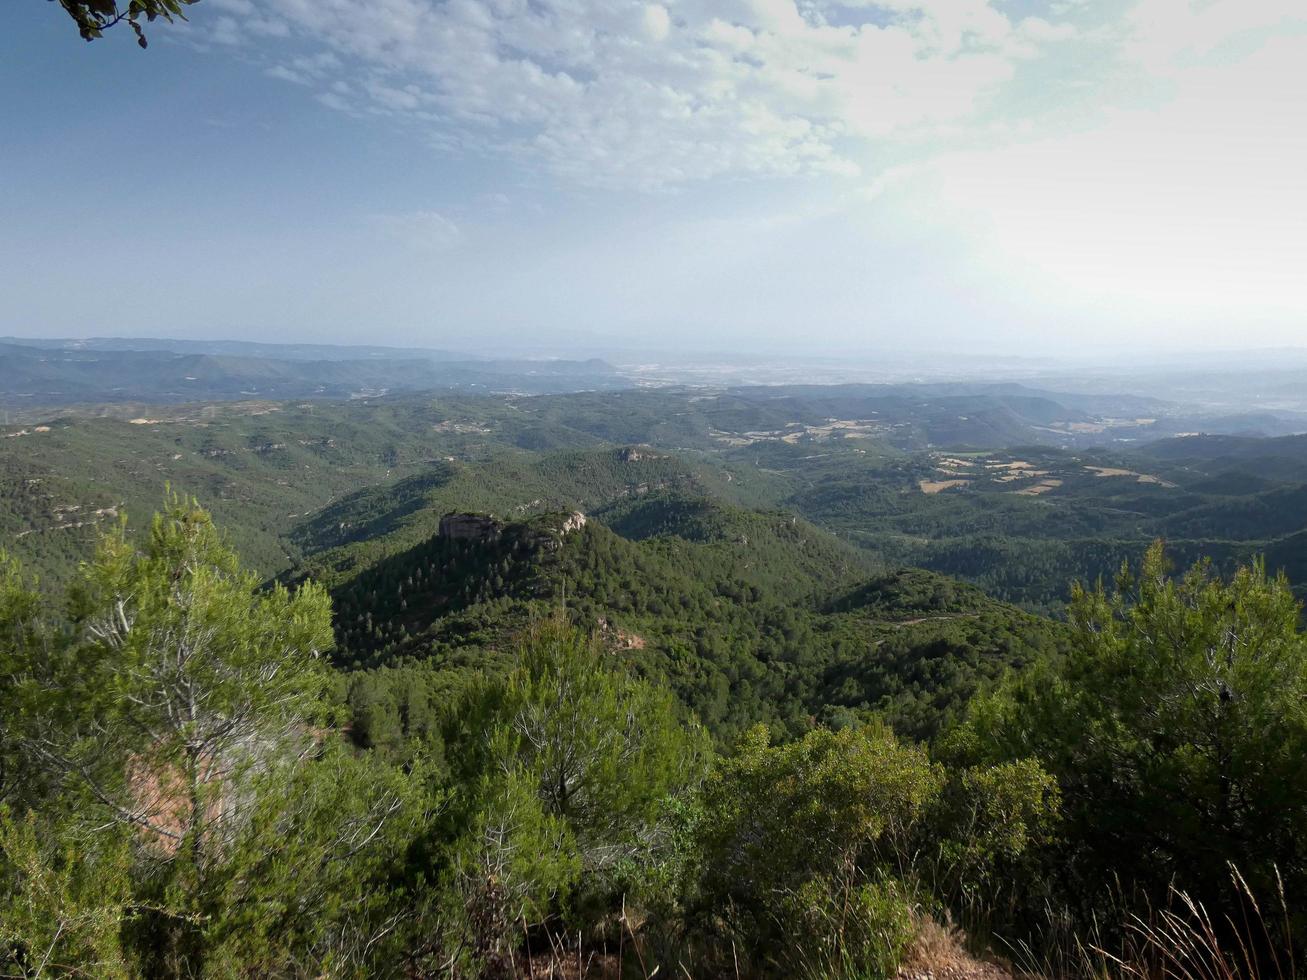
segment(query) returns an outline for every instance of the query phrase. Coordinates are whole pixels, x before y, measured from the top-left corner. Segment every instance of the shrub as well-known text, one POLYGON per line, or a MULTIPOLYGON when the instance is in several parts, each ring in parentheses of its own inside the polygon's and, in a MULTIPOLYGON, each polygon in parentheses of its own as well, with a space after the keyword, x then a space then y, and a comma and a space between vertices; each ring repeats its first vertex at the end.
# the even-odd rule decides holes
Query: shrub
POLYGON ((1104 905, 1114 887, 1140 891, 1153 906, 1163 906, 1172 887, 1181 889, 1219 921, 1237 912, 1227 887, 1229 862, 1237 865, 1256 894, 1275 894, 1281 873, 1290 908, 1302 909, 1307 896, 1307 780, 1302 779, 1302 760, 1307 757, 1307 639, 1298 631, 1299 608, 1284 577, 1270 578, 1261 563, 1242 568, 1224 582, 1201 562, 1177 579, 1170 576, 1160 543, 1149 551, 1138 570, 1123 568, 1114 590, 1075 588, 1070 613, 1076 639, 1065 666, 1027 673, 974 705, 954 744, 973 759, 1036 759, 1056 777, 1063 801, 1062 845, 1047 852, 1045 871, 1062 900, 1077 905, 1083 921, 1110 910, 1104 905))
POLYGON ((896 955, 898 931, 885 924, 899 921, 883 879, 911 863, 906 849, 915 825, 941 790, 942 774, 922 748, 900 744, 888 730, 877 727, 812 732, 796 743, 772 747, 765 728, 755 728, 744 738, 736 755, 722 763, 704 788, 697 904, 706 924, 721 913, 738 946, 778 965, 843 963, 851 970, 896 955))
POLYGON ((555 618, 535 626, 520 638, 515 654, 516 666, 505 675, 486 677, 468 693, 443 735, 453 764, 453 804, 440 821, 445 872, 466 911, 454 911, 466 932, 457 942, 487 961, 500 958, 510 935, 585 906, 585 922, 597 923, 622 902, 620 884, 630 880, 633 862, 647 852, 668 799, 696 785, 706 758, 707 742, 697 725, 681 717, 671 695, 627 674, 592 637, 555 618))
POLYGON ((777 931, 788 940, 780 949, 779 967, 787 974, 817 980, 876 980, 893 975, 915 934, 913 907, 903 886, 888 878, 873 882, 818 875, 781 898, 777 915, 777 931))

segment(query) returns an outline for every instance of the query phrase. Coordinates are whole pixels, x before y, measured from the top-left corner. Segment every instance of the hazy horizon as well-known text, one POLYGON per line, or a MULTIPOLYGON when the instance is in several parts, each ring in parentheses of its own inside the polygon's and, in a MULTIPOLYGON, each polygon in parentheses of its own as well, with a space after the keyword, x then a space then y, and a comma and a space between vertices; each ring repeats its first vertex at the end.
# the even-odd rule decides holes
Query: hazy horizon
POLYGON ((400 359, 433 355, 442 360, 601 360, 635 378, 645 371, 647 381, 657 380, 660 371, 667 372, 665 382, 820 384, 855 382, 1013 382, 1054 385, 1067 390, 1095 382, 1141 391, 1172 376, 1191 382, 1213 373, 1232 378, 1248 372, 1259 377, 1283 372, 1297 376, 1307 370, 1307 346, 1179 348, 1155 348, 1145 354, 1125 346, 1078 351, 1017 353, 924 347, 854 347, 795 355, 783 347, 736 349, 713 347, 710 343, 640 347, 598 343, 537 343, 531 340, 506 347, 492 341, 438 345, 334 342, 314 338, 275 340, 222 335, 184 337, 174 334, 52 336, 36 333, 0 334, 0 343, 80 346, 105 344, 97 349, 236 353, 258 358, 314 360, 312 352, 322 348, 329 360, 341 358, 370 359, 383 351, 400 359))

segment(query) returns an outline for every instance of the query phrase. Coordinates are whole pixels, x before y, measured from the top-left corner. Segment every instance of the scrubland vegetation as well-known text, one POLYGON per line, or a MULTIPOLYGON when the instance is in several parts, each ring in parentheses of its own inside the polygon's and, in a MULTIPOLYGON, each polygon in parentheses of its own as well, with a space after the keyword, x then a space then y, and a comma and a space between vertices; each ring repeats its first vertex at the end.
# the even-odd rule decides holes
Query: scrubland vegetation
POLYGON ((5 559, 0 609, 0 973, 19 977, 631 976, 864 978, 893 975, 920 937, 960 927, 974 948, 1044 975, 1251 976, 1290 972, 1306 891, 1307 648, 1290 586, 1255 563, 1224 579, 1202 563, 1175 578, 1159 545, 1105 586, 1077 587, 1064 624, 1036 619, 927 572, 879 573, 789 519, 671 504, 613 513, 631 539, 594 523, 566 532, 546 515, 483 542, 435 538, 333 586, 264 584, 249 572, 200 507, 174 497, 144 535, 111 528, 62 594, 43 593, 14 560, 5 559), (741 536, 754 542, 755 560, 742 563, 741 536), (938 677, 911 679, 934 656, 938 677))
POLYGON ((1077 448, 1086 409, 995 390, 958 395, 907 386, 701 391, 678 390, 162 407, 138 418, 78 411, 12 428, 0 444, 0 522, 6 549, 0 653, 0 861, 4 970, 10 976, 508 976, 871 977, 927 970, 961 950, 1046 976, 1289 974, 1304 896, 1304 646, 1294 594, 1279 568, 1298 578, 1307 464, 1301 438, 1185 437, 1127 449, 1077 448), (198 492, 213 514, 174 497, 153 525, 137 526, 166 480, 198 492), (471 537, 440 533, 448 513, 477 513, 471 537))
POLYGON ((51 585, 62 585, 119 512, 149 514, 165 481, 196 494, 210 507, 246 560, 266 577, 299 570, 330 584, 430 538, 442 514, 452 510, 489 511, 510 519, 575 508, 597 516, 624 536, 648 537, 677 532, 679 515, 619 513, 643 496, 666 493, 713 504, 794 514, 852 547, 883 569, 926 568, 982 586, 990 596, 1060 618, 1072 579, 1108 576, 1161 537, 1182 564, 1211 556, 1225 574, 1261 555, 1301 585, 1307 457, 1303 437, 1210 436, 1161 438, 1211 421, 1177 416, 1114 443, 1117 427, 1083 434, 1056 426, 1109 411, 1139 413, 1141 406, 992 385, 965 394, 947 386, 861 385, 710 390, 655 389, 524 396, 415 395, 355 400, 66 408, 38 413, 0 432, 0 531, 9 550, 51 585), (960 484, 929 495, 920 486, 950 481, 960 484), (1023 492, 1051 481, 1059 483, 1035 495, 1023 492))

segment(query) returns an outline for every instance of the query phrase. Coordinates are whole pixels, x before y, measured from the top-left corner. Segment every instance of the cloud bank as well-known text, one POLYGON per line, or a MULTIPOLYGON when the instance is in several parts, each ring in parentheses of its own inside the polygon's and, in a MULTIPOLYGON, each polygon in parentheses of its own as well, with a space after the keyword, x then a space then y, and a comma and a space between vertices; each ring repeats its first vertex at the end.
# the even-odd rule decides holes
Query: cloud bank
POLYGON ((527 165, 582 184, 653 189, 720 177, 857 176, 877 167, 890 148, 971 139, 1012 122, 1008 96, 1030 64, 1053 58, 1068 41, 1089 36, 1075 5, 1017 18, 990 0, 679 0, 378 0, 363 6, 351 0, 211 0, 222 13, 214 36, 232 44, 270 38, 278 59, 270 74, 314 88, 321 102, 344 111, 383 114, 407 120, 447 146, 512 155, 527 165))

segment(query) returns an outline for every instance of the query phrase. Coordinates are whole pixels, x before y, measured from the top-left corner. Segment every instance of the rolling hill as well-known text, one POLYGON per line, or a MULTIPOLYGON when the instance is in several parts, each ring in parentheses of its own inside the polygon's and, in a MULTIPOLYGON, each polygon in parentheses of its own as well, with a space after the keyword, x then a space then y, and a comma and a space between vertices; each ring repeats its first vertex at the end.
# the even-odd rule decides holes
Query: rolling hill
POLYGON ((398 669, 423 675, 492 668, 503 662, 512 636, 529 622, 563 606, 639 672, 663 681, 720 736, 731 737, 758 719, 797 735, 819 718, 839 722, 880 715, 915 737, 928 737, 964 704, 978 686, 1038 657, 1055 655, 1062 639, 1061 627, 996 602, 981 592, 925 571, 878 572, 865 555, 807 524, 781 514, 765 515, 673 496, 649 498, 641 509, 695 513, 687 520, 632 540, 591 517, 579 528, 563 512, 510 523, 481 519, 470 538, 439 532, 403 552, 385 558, 335 589, 339 664, 354 669, 398 669))
POLYGON ((213 509, 245 556, 267 576, 311 572, 334 584, 429 537, 449 510, 485 511, 511 521, 554 510, 584 510, 633 538, 710 535, 720 515, 698 509, 721 504, 801 518, 858 548, 883 567, 918 566, 966 579, 1027 608, 1056 613, 1072 579, 1108 576, 1157 537, 1166 537, 1180 561, 1208 553, 1225 567, 1263 552, 1289 567, 1298 567, 1291 542, 1307 527, 1307 439, 1217 435, 1091 446, 1104 432, 1062 432, 1056 425, 1096 427, 1087 408, 1063 411, 1048 397, 1000 384, 991 394, 972 386, 950 396, 928 386, 872 386, 630 390, 540 395, 413 395, 338 401, 243 401, 149 408, 132 417, 68 412, 0 432, 0 529, 10 550, 55 582, 90 552, 98 531, 124 512, 138 521, 155 508, 166 484, 197 496, 213 509))

